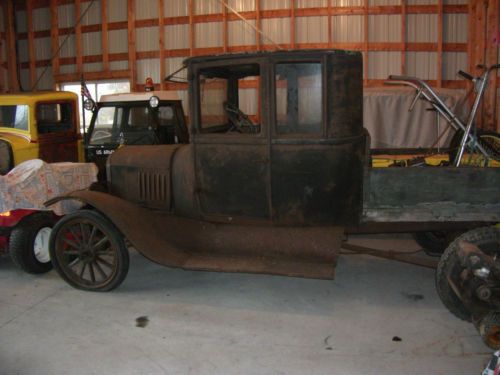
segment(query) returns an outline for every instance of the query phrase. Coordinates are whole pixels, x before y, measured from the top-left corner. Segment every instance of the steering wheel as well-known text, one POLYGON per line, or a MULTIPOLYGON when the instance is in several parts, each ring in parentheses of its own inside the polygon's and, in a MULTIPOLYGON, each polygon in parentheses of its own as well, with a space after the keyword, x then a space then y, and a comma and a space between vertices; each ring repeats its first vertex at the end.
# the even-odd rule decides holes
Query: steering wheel
POLYGON ((224 103, 224 108, 232 125, 228 131, 235 130, 241 133, 245 132, 243 131, 244 127, 247 127, 250 131, 250 133, 257 133, 257 129, 256 127, 245 113, 243 112, 236 106, 227 102, 224 103))

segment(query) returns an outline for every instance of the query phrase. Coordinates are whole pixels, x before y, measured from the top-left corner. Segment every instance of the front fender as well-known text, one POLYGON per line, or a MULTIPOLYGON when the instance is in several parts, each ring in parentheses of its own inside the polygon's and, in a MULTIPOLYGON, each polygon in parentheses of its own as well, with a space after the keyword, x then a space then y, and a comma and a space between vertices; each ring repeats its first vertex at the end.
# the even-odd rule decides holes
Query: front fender
POLYGON ((45 203, 47 207, 64 200, 77 200, 96 209, 109 219, 141 254, 154 261, 162 264, 182 267, 188 257, 188 253, 184 250, 186 245, 193 245, 189 237, 189 233, 198 223, 192 220, 164 215, 103 192, 83 190, 73 192, 63 196, 57 197, 45 203))

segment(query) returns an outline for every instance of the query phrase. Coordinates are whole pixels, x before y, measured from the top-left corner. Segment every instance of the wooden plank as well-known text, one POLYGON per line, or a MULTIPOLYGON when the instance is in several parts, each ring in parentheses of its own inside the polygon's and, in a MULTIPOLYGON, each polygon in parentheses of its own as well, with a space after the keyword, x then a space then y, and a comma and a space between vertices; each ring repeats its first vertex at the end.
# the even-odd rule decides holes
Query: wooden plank
POLYGON ((223 7, 223 49, 224 53, 227 53, 228 47, 228 10, 224 3, 223 5, 221 2, 221 6, 223 7))
POLYGON ((8 81, 8 91, 11 92, 15 91, 19 91, 18 73, 16 53, 16 46, 14 28, 14 5, 13 0, 7 0, 4 6, 4 10, 6 21, 5 25, 6 33, 6 45, 7 59, 8 81))
MULTIPOLYGON (((257 30, 261 30, 262 27, 261 22, 261 7, 260 0, 255 0, 256 20, 255 27, 256 25, 257 30)), ((256 49, 259 50, 261 49, 261 37, 260 33, 256 31, 255 33, 256 41, 256 49)))
MULTIPOLYGON (((499 63, 498 57, 500 38, 500 29, 499 25, 500 21, 500 0, 490 0, 486 15, 487 23, 486 65, 491 66, 499 63)), ((487 89, 485 93, 484 102, 484 128, 489 130, 500 131, 500 126, 499 119, 497 119, 497 93, 498 71, 493 71, 490 75, 487 89)))
POLYGON ((128 28, 128 55, 130 76, 130 87, 131 91, 135 91, 136 86, 137 82, 137 74, 136 51, 136 43, 135 20, 135 8, 134 10, 135 0, 127 0, 128 28))
POLYGON ((36 69, 35 64, 36 60, 34 44, 33 14, 32 0, 27 0, 26 3, 27 30, 28 38, 28 54, 29 70, 30 84, 31 90, 35 91, 38 89, 35 87, 36 77, 36 69))
POLYGON ((165 65, 166 61, 165 56, 165 37, 164 14, 164 0, 158 0, 159 30, 158 28, 159 36, 159 47, 160 57, 159 55, 160 63, 160 87, 162 90, 166 89, 164 79, 166 76, 166 69, 165 65))
POLYGON ((81 75, 83 72, 83 55, 82 36, 81 23, 78 23, 81 13, 81 0, 75 0, 74 6, 75 12, 75 34, 76 56, 76 66, 77 73, 81 75))
POLYGON ((108 10, 107 12, 108 7, 107 0, 101 0, 101 22, 102 26, 101 35, 101 40, 103 60, 103 70, 108 72, 109 68, 109 59, 108 24, 108 10))
POLYGON ((369 79, 368 74, 369 68, 368 70, 369 60, 368 56, 369 44, 369 18, 368 14, 369 4, 369 0, 364 0, 364 7, 363 22, 364 26, 363 45, 363 73, 364 79, 363 81, 365 85, 369 79))
POLYGON ((294 49, 296 48, 296 11, 295 0, 289 0, 290 14, 290 38, 291 48, 294 49))
POLYGON ((333 24, 332 5, 332 1, 334 0, 328 0, 328 44, 329 48, 332 48, 333 38, 333 24))
MULTIPOLYGON (((130 79, 130 70, 112 70, 114 71, 102 72, 89 72, 85 73, 85 78, 88 80, 102 80, 125 79, 130 79)), ((54 81, 58 83, 77 81, 79 81, 81 77, 78 73, 71 73, 69 74, 59 74, 54 77, 54 81)))
POLYGON ((50 0, 51 29, 50 34, 51 40, 52 62, 52 75, 54 76, 59 73, 60 66, 59 61, 60 56, 59 51, 59 36, 57 31, 59 26, 58 17, 58 8, 57 4, 58 4, 57 0, 50 0))
POLYGON ((193 56, 193 52, 195 47, 195 31, 193 18, 194 12, 194 0, 189 0, 188 6, 189 16, 189 44, 190 56, 193 56))
POLYGON ((438 0, 438 25, 437 55, 437 87, 442 87, 443 62, 443 0, 438 0))
POLYGON ((402 75, 406 74, 406 50, 407 18, 407 0, 401 0, 401 40, 402 46, 401 57, 400 72, 402 75))

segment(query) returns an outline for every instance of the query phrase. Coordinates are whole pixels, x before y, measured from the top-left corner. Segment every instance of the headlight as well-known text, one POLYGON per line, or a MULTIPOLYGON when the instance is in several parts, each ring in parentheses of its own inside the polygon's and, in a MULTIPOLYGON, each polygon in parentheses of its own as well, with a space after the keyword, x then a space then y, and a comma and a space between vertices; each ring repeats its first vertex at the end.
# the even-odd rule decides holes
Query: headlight
POLYGON ((150 107, 155 108, 157 108, 159 104, 159 98, 156 96, 152 96, 149 101, 149 103, 150 107))
POLYGON ((92 111, 94 110, 95 104, 93 100, 87 99, 84 101, 84 105, 83 105, 85 110, 92 111))

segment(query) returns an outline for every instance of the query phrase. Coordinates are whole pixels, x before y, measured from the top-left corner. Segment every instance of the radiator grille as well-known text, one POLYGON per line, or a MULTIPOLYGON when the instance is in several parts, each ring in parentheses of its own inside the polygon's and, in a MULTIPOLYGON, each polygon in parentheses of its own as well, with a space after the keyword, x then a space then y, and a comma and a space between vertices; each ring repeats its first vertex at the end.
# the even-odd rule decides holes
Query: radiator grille
POLYGON ((168 176, 164 174, 160 173, 144 172, 138 172, 139 200, 143 202, 155 202, 159 203, 168 204, 167 199, 169 195, 168 192, 168 176))

